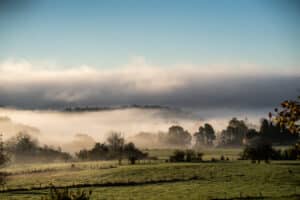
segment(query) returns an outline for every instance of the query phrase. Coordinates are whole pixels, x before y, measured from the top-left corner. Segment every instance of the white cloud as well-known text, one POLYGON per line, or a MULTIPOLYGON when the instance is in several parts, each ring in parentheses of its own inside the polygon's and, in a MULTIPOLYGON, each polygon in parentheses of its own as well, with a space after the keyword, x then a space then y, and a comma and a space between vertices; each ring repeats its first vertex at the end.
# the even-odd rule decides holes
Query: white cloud
MULTIPOLYGON (((241 93, 244 87, 252 87, 252 91, 257 87, 273 90, 274 95, 278 95, 285 96, 277 91, 271 85, 267 86, 271 82, 277 84, 280 79, 289 80, 295 82, 295 79, 299 80, 300 74, 300 70, 296 68, 273 69, 246 63, 238 66, 220 65, 199 66, 190 64, 169 66, 159 66, 147 63, 143 57, 134 57, 131 62, 118 68, 108 69, 98 69, 94 67, 83 65, 78 67, 70 68, 60 67, 56 66, 52 67, 48 63, 36 64, 23 60, 19 61, 11 59, 0 64, 0 95, 0 104, 16 106, 33 106, 61 105, 70 103, 93 104, 116 104, 149 103, 184 104, 185 98, 187 104, 194 100, 187 96, 194 95, 201 105, 201 98, 206 99, 204 102, 211 100, 213 96, 212 90, 219 92, 226 90, 226 94, 227 100, 231 98, 227 93, 232 93, 232 98, 241 93), (179 99, 177 103, 176 98, 179 99)), ((297 92, 299 84, 293 85, 291 89, 297 92)), ((263 95, 263 90, 258 93, 263 95)), ((288 91, 288 97, 292 91, 288 91)))

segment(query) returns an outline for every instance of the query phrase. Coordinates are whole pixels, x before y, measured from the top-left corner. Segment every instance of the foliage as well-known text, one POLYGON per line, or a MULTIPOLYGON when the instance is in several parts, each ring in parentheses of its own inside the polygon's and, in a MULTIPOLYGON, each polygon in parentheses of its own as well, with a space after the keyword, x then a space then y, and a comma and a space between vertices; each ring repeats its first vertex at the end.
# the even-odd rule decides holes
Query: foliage
POLYGON ((4 165, 4 164, 7 160, 7 158, 4 151, 4 146, 2 138, 2 134, 0 134, 0 166, 4 165))
POLYGON ((185 150, 187 151, 179 150, 175 150, 173 154, 173 155, 170 156, 169 160, 172 162, 193 162, 202 161, 202 159, 203 153, 197 152, 196 152, 193 150, 185 150))
POLYGON ((167 134, 167 138, 166 139, 168 144, 173 145, 180 146, 184 147, 190 145, 192 137, 191 136, 189 132, 185 130, 180 126, 171 126, 167 134))
POLYGON ((213 129, 212 125, 206 123, 205 122, 204 127, 200 126, 198 132, 194 133, 194 136, 196 140, 196 146, 203 145, 207 145, 211 146, 216 138, 214 129, 213 129))
MULTIPOLYGON (((300 119, 300 97, 299 95, 298 100, 287 100, 281 103, 281 109, 275 108, 276 115, 274 117, 274 121, 282 127, 287 127, 292 133, 299 134, 300 132, 300 123, 299 125, 300 119)), ((269 117, 272 118, 272 113, 269 113, 269 117)))
POLYGON ((252 160, 252 162, 256 163, 256 160, 259 164, 261 160, 264 160, 267 164, 269 161, 276 152, 272 147, 271 143, 267 142, 267 141, 260 137, 256 137, 252 139, 251 140, 247 146, 244 149, 241 155, 241 159, 248 159, 252 160))
MULTIPOLYGON (((4 151, 4 147, 2 138, 2 134, 0 134, 0 168, 6 163, 8 159, 7 156, 4 151)), ((0 172, 0 185, 1 185, 5 184, 6 178, 6 174, 2 172, 0 172)))
POLYGON ((119 162, 120 165, 123 158, 127 158, 131 164, 135 164, 136 160, 142 159, 147 157, 147 154, 138 149, 132 142, 126 144, 124 138, 118 133, 111 133, 107 140, 107 144, 96 143, 94 147, 90 150, 88 150, 84 149, 79 151, 76 155, 79 159, 84 160, 110 160, 117 159, 119 162))
POLYGON ((233 146, 237 146, 241 145, 245 136, 248 131, 248 127, 247 126, 243 120, 239 120, 236 118, 232 118, 229 122, 227 128, 221 132, 221 136, 220 145, 222 146, 226 146, 228 145, 233 146))
POLYGON ((175 150, 173 155, 171 156, 170 157, 170 161, 173 162, 184 162, 185 160, 185 152, 182 150, 175 150))
POLYGON ((112 155, 112 156, 117 158, 119 162, 119 164, 121 164, 123 156, 124 145, 125 141, 123 137, 122 138, 121 133, 116 132, 112 132, 108 138, 107 139, 108 144, 109 148, 110 151, 109 151, 112 155))
POLYGON ((62 189, 58 189, 53 186, 53 187, 50 188, 50 192, 47 197, 42 197, 42 200, 89 200, 92 193, 91 189, 89 192, 78 190, 77 192, 69 191, 69 189, 67 188, 62 189))
POLYGON ((290 130, 283 126, 282 128, 279 124, 274 124, 266 119, 263 119, 261 125, 260 132, 262 136, 263 137, 269 140, 273 143, 280 144, 294 144, 297 140, 298 139, 298 135, 296 134, 292 134, 290 130))
POLYGON ((285 160, 300 160, 300 142, 299 142, 297 143, 292 147, 287 149, 285 149, 285 150, 281 152, 281 155, 280 159, 285 160))
POLYGON ((289 130, 284 127, 280 127, 279 124, 275 124, 275 125, 270 121, 266 119, 262 119, 260 128, 259 132, 254 129, 249 129, 246 134, 243 143, 247 145, 247 142, 253 138, 258 136, 274 144, 286 145, 293 144, 297 141, 298 137, 298 135, 292 134, 289 130))
POLYGON ((58 160, 62 160, 65 161, 71 159, 71 155, 65 152, 62 152, 60 148, 57 150, 46 145, 43 147, 39 146, 38 141, 28 134, 24 132, 21 132, 14 137, 9 139, 6 144, 7 150, 12 156, 13 157, 15 162, 24 162, 22 163, 31 162, 39 162, 43 161, 46 162, 58 160))
POLYGON ((84 149, 79 151, 76 155, 80 160, 106 160, 110 158, 109 156, 113 156, 109 154, 109 149, 108 145, 99 143, 96 143, 92 149, 90 150, 88 150, 84 149))
POLYGON ((134 143, 130 142, 131 143, 125 144, 124 149, 124 153, 126 157, 130 162, 131 164, 135 164, 136 160, 145 158, 147 157, 147 153, 143 153, 142 151, 135 147, 134 143))

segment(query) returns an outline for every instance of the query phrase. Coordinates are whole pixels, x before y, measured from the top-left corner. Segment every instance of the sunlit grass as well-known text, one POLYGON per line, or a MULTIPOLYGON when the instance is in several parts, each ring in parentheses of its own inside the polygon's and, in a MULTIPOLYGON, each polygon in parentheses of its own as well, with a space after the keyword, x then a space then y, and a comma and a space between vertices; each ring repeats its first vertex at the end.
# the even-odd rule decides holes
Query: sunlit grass
MULTIPOLYGON (((251 164, 250 161, 226 161, 195 163, 171 163, 153 162, 149 164, 128 165, 125 161, 121 166, 117 166, 117 161, 107 162, 77 162, 74 167, 71 163, 38 164, 15 166, 4 169, 13 173, 8 178, 6 190, 27 188, 29 191, 7 192, 0 194, 0 199, 39 199, 49 191, 48 189, 43 189, 51 184, 58 186, 69 186, 73 189, 91 184, 86 189, 93 189, 92 199, 181 199, 209 199, 213 198, 252 197, 264 197, 267 199, 296 199, 300 197, 295 194, 300 195, 300 161, 274 161, 269 164, 251 164), (29 170, 38 169, 52 169, 56 170, 41 170, 33 173, 29 170), (108 186, 113 183, 119 183, 124 186, 108 186), (33 187, 42 189, 31 190, 33 187), (92 186, 94 183, 98 187, 92 186)), ((228 155, 237 155, 240 151, 233 149, 228 150, 205 152, 209 155, 217 155, 216 158, 220 158, 220 153, 225 156, 228 155)), ((163 150, 161 155, 165 155, 173 151, 163 150)), ((151 154, 158 154, 159 150, 154 150, 151 154)))

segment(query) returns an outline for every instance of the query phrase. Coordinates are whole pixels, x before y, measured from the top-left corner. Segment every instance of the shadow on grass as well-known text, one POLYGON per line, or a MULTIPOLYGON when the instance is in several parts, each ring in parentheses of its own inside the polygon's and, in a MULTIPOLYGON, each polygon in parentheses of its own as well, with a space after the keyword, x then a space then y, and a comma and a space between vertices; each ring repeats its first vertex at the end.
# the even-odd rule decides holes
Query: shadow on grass
POLYGON ((281 162, 277 163, 272 163, 275 165, 287 165, 298 166, 299 165, 300 167, 300 162, 281 162))
POLYGON ((291 200, 296 200, 300 199, 300 194, 293 194, 291 195, 276 197, 258 196, 247 196, 243 197, 221 198, 212 198, 209 200, 266 200, 277 199, 284 200, 282 199, 291 200))

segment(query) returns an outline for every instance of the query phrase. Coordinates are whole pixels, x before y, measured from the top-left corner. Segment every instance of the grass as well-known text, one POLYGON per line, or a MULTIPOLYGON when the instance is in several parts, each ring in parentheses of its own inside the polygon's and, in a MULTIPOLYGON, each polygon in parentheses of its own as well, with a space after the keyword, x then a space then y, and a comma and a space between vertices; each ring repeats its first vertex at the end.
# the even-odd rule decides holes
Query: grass
MULTIPOLYGON (((210 162, 196 163, 159 163, 117 166, 116 162, 87 162, 75 163, 75 167, 71 167, 71 163, 66 163, 47 165, 42 164, 36 165, 15 166, 4 169, 12 174, 8 178, 6 190, 5 192, 0 193, 0 199, 41 199, 41 197, 49 192, 49 183, 58 186, 67 186, 76 191, 78 189, 88 190, 93 189, 92 199, 167 199, 226 199, 234 198, 239 199, 246 199, 246 197, 251 197, 259 199, 300 199, 300 161, 279 161, 268 164, 252 164, 248 161, 220 161, 214 163, 210 162), (32 169, 40 169, 33 172, 32 169), (48 170, 53 168, 56 170, 48 170), (12 191, 14 189, 20 191, 12 191)), ((229 155, 236 155, 237 151, 229 149, 227 152, 221 151, 224 156, 229 155)), ((220 152, 211 150, 210 156, 220 157, 220 152)), ((159 154, 159 150, 152 150, 151 155, 159 154)), ((165 155, 169 152, 165 149, 161 155, 165 155)))

